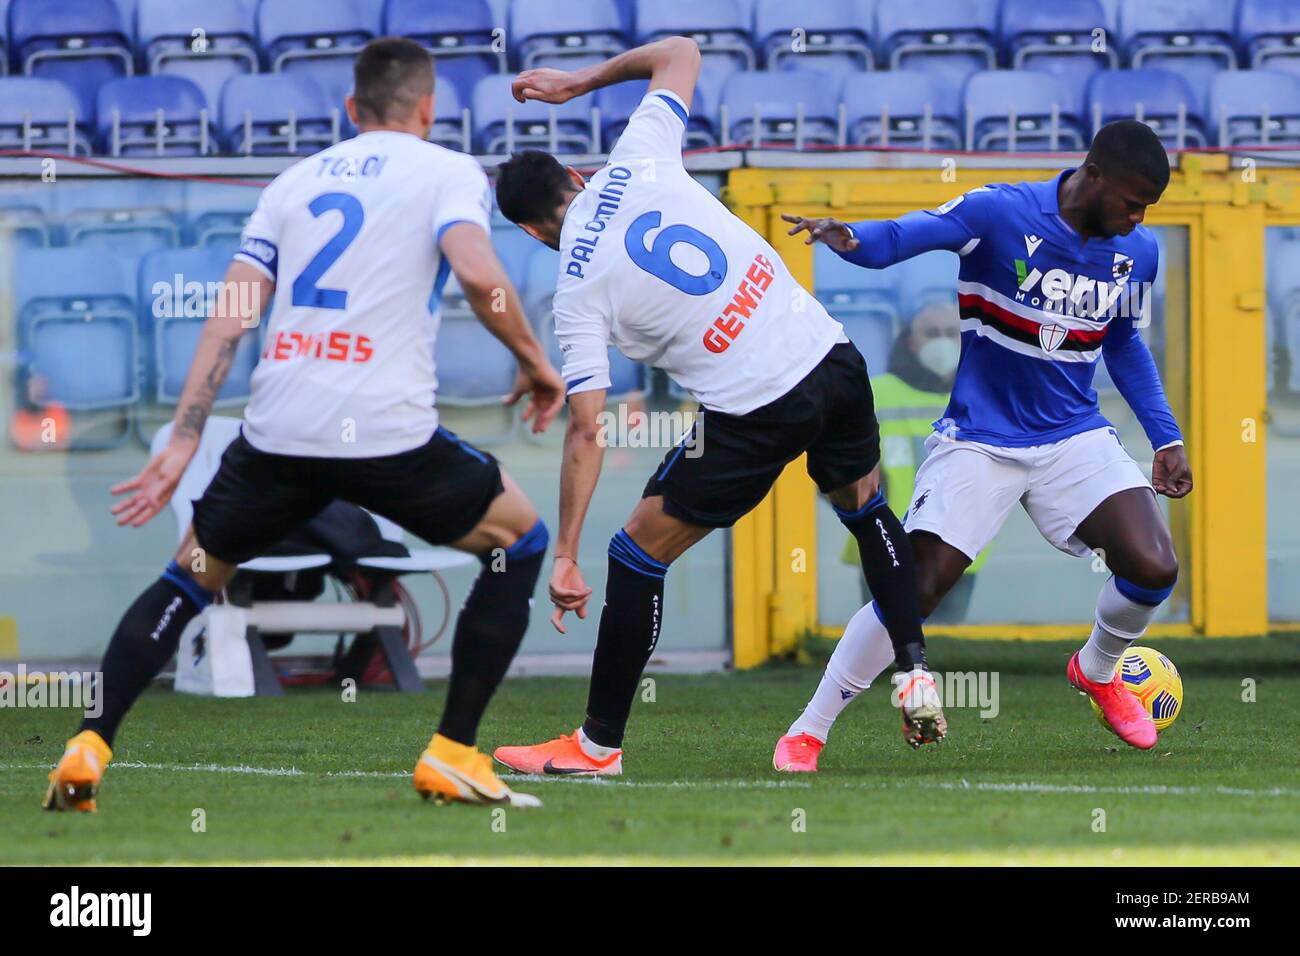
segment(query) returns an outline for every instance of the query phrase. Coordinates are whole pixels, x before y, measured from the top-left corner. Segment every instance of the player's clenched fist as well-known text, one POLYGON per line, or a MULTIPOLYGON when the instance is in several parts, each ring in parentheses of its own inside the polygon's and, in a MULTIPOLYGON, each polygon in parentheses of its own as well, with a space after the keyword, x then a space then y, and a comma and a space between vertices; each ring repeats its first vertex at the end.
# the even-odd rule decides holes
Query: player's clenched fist
POLYGON ((810 245, 819 240, 838 252, 851 252, 858 248, 859 242, 848 224, 829 217, 812 219, 784 214, 781 219, 794 225, 788 232, 792 237, 802 231, 808 231, 808 236, 804 243, 810 245))
POLYGON ((538 100, 552 104, 561 104, 585 92, 579 80, 578 73, 550 68, 538 68, 521 72, 512 82, 512 94, 518 102, 523 103, 529 100, 538 100))

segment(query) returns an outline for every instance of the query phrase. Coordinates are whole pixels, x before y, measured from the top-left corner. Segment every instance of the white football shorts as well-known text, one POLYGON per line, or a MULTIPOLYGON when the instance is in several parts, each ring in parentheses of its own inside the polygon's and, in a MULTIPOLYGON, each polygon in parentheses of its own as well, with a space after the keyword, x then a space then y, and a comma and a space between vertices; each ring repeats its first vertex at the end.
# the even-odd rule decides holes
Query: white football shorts
POLYGON ((1045 539, 1057 549, 1074 556, 1089 556, 1091 550, 1074 535, 1079 524, 1109 496, 1130 488, 1151 488, 1150 482, 1122 444, 1114 427, 1101 427, 1049 444, 1026 447, 1001 447, 946 437, 936 432, 926 440, 927 457, 918 469, 912 500, 903 522, 906 531, 929 531, 973 560, 994 538, 1018 500, 1045 539))

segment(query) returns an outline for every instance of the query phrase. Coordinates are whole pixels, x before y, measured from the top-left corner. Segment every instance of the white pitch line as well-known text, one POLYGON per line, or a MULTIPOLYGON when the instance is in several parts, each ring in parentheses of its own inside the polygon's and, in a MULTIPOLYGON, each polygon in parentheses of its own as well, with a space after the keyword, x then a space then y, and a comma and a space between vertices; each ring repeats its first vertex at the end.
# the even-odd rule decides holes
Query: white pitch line
MULTIPOLYGON (((1099 786, 1084 784, 1057 784, 1037 782, 972 782, 963 779, 956 781, 909 780, 888 782, 842 782, 839 788, 853 790, 935 790, 1059 794, 1104 794, 1178 796, 1214 795, 1255 798, 1262 797, 1300 798, 1300 789, 1279 787, 1263 789, 1218 786, 1212 787, 1150 785, 1136 786, 1099 786)), ((813 789, 813 782, 791 779, 751 780, 641 781, 596 777, 531 775, 508 773, 501 775, 503 779, 531 783, 595 785, 615 788, 705 790, 813 789)), ((111 765, 115 768, 183 772, 213 773, 286 777, 315 777, 393 779, 409 778, 411 773, 404 771, 310 771, 292 767, 273 768, 244 765, 151 763, 136 761, 120 761, 111 765)), ((0 764, 0 770, 50 770, 54 764, 0 764)))

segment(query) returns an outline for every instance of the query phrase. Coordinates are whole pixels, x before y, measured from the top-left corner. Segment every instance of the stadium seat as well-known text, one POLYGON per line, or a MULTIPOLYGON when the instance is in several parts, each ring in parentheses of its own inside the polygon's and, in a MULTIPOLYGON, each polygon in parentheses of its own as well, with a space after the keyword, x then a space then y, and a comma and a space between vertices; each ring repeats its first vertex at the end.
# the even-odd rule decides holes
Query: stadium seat
POLYGON ((503 265, 512 283, 519 289, 525 288, 528 265, 537 246, 537 241, 512 223, 503 221, 499 223, 493 223, 491 234, 492 245, 503 265))
POLYGON ((69 87, 59 80, 30 77, 0 76, 0 149, 14 150, 59 151, 89 155, 92 151, 87 113, 79 99, 69 87))
POLYGON ((200 87, 207 102, 216 107, 224 81, 233 76, 258 72, 259 66, 255 40, 256 30, 253 11, 238 0, 140 0, 136 16, 138 43, 148 73, 155 75, 179 75, 192 81, 200 87))
POLYGON ((776 71, 741 71, 733 74, 724 82, 720 126, 725 142, 801 146, 814 143, 834 144, 838 142, 838 109, 824 74, 802 70, 776 71))
POLYGON ((1094 52, 1094 31, 1105 26, 1105 14, 1098 0, 1002 0, 999 12, 999 35, 1011 69, 1046 72, 1060 77, 1071 100, 1065 106, 1074 113, 1081 114, 1083 106, 1082 92, 1089 77, 1098 70, 1119 67, 1118 40, 1107 36, 1104 52, 1094 52))
POLYGON ((112 156, 187 156, 210 155, 219 151, 213 132, 211 113, 202 91, 195 83, 181 76, 143 76, 111 80, 99 89, 97 107, 98 135, 103 151, 112 156))
POLYGON ((848 125, 848 142, 854 145, 919 147, 923 149, 962 148, 963 140, 958 96, 947 83, 942 82, 929 73, 917 70, 893 70, 845 76, 839 99, 844 103, 848 125))
POLYGON ((899 320, 894 270, 874 270, 864 269, 847 262, 823 245, 819 244, 814 249, 815 295, 833 317, 843 324, 848 335, 862 353, 872 374, 882 373, 888 368, 888 359, 899 320))
POLYGON ((14 205, 0 206, 0 248, 7 246, 22 248, 45 247, 51 244, 50 230, 42 210, 36 206, 14 205))
POLYGON ((465 116, 457 86, 450 83, 439 83, 435 89, 435 115, 428 139, 450 149, 466 152, 472 151, 472 127, 465 116))
POLYGON ((235 76, 227 81, 221 94, 220 127, 230 150, 238 154, 261 155, 309 155, 339 140, 342 127, 341 120, 342 106, 332 107, 319 86, 310 76, 291 74, 235 76))
POLYGON ((450 407, 498 406, 513 388, 517 367, 512 355, 478 320, 469 309, 457 303, 453 279, 449 286, 454 296, 444 302, 441 322, 435 346, 435 358, 438 382, 437 403, 450 407))
POLYGON ((1300 76, 1273 70, 1240 70, 1220 72, 1211 81, 1208 122, 1216 129, 1217 144, 1221 146, 1300 145, 1300 76))
POLYGON ((468 104, 478 81, 489 74, 507 72, 506 52, 494 48, 494 28, 505 28, 505 19, 497 20, 486 0, 388 0, 385 9, 385 31, 388 35, 408 37, 429 48, 435 55, 439 89, 445 89, 448 82, 455 85, 461 102, 468 104))
MULTIPOLYGON (((648 81, 629 81, 600 89, 596 95, 596 104, 600 111, 601 144, 600 151, 607 152, 611 150, 626 126, 628 119, 639 105, 648 89, 648 81)), ((717 146, 718 140, 706 95, 698 87, 694 94, 686 130, 684 145, 686 149, 717 146)))
POLYGON ((479 152, 489 154, 509 153, 521 147, 543 148, 555 153, 590 153, 592 149, 591 117, 592 101, 582 96, 557 106, 531 100, 522 104, 515 101, 510 91, 512 77, 508 75, 491 75, 479 81, 474 93, 472 111, 479 152))
POLYGON ((1198 103, 1205 102, 1211 78, 1220 70, 1237 68, 1234 45, 1234 5, 1223 0, 1123 0, 1120 6, 1120 28, 1129 65, 1134 69, 1153 68, 1176 72, 1185 79, 1198 103))
MULTIPOLYGON (((140 261, 138 296, 143 337, 151 345, 152 369, 146 380, 152 383, 153 398, 161 404, 175 404, 179 400, 206 316, 224 278, 230 259, 222 250, 208 247, 156 251, 140 261)), ((250 378, 259 356, 258 335, 250 332, 241 339, 227 379, 216 398, 216 405, 244 402, 250 394, 250 378)))
POLYGON ((262 0, 257 13, 258 33, 269 70, 276 73, 308 74, 317 81, 330 104, 342 109, 344 98, 351 91, 353 62, 363 46, 378 33, 381 21, 381 10, 359 0, 315 0, 306 17, 301 0, 262 0))
POLYGON ((134 280, 121 260, 98 249, 40 248, 21 251, 14 265, 19 347, 24 358, 23 373, 30 391, 39 394, 40 400, 58 402, 73 411, 121 408, 134 404, 138 397, 137 360, 138 350, 134 306, 134 280))
POLYGON ((64 219, 63 226, 68 246, 95 247, 107 250, 124 259, 133 259, 159 249, 173 248, 180 245, 181 231, 175 216, 167 207, 154 207, 86 208, 73 210, 64 219))
POLYGON ((118 9, 111 0, 61 0, 55 16, 47 0, 11 0, 8 19, 11 54, 17 67, 26 75, 64 81, 78 95, 85 116, 93 113, 97 89, 108 80, 132 74, 134 65, 129 40, 129 27, 122 22, 118 9))
POLYGON ((1002 150, 1010 151, 1083 150, 1088 141, 1080 115, 1073 108, 1064 83, 1049 73, 1027 70, 980 71, 969 78, 964 91, 964 109, 966 120, 966 149, 979 151, 1002 150))
POLYGON ((566 0, 530 0, 526 3, 514 3, 510 10, 512 46, 516 49, 521 69, 547 66, 565 69, 573 69, 599 62, 627 49, 628 43, 621 14, 612 0, 589 0, 576 4, 566 0))
POLYGON ((767 69, 797 68, 840 73, 874 69, 874 55, 871 43, 871 22, 868 0, 806 0, 795 6, 787 0, 758 0, 754 12, 755 22, 754 37, 767 69), (799 35, 801 49, 795 50, 795 31, 803 31, 799 35))
POLYGON ((996 0, 926 0, 925 4, 911 0, 879 0, 876 11, 877 38, 890 69, 922 69, 934 72, 958 95, 970 73, 979 70, 997 68, 996 37, 996 0))
POLYGON ((757 64, 746 12, 736 0, 657 0, 637 7, 637 41, 643 43, 673 35, 690 35, 700 45, 702 62, 699 86, 705 93, 709 103, 721 103, 721 91, 727 75, 738 70, 753 70, 757 64))
POLYGON ((1192 146, 1205 146, 1207 141, 1200 109, 1185 81, 1178 75, 1167 71, 1142 69, 1138 70, 1109 70, 1093 74, 1087 89, 1087 109, 1094 133, 1108 122, 1120 119, 1138 118, 1155 130, 1167 148, 1179 149, 1192 146))
POLYGON ((1247 65, 1252 68, 1265 68, 1300 73, 1300 7, 1291 0, 1240 0, 1237 21, 1237 37, 1243 48, 1247 65))
POLYGON ((233 255, 238 246, 243 229, 251 213, 251 209, 209 209, 192 217, 188 227, 189 240, 194 246, 205 247, 218 250, 228 258, 233 255))

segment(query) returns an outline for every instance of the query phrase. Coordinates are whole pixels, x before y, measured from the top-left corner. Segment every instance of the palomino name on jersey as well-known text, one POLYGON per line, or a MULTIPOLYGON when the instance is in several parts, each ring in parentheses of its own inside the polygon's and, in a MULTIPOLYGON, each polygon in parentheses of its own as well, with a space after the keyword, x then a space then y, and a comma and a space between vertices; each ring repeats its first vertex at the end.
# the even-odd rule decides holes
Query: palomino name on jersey
POLYGON ((1036 268, 1030 269, 1024 260, 1014 259, 1018 284, 1015 299, 1033 307, 1091 319, 1141 317, 1143 305, 1146 301, 1151 283, 1128 283, 1128 270, 1117 282, 1108 282, 1072 273, 1060 268, 1051 268, 1045 273, 1036 268))
POLYGON ((607 182, 598 196, 599 202, 592 219, 581 227, 583 232, 592 234, 577 237, 570 251, 570 261, 566 263, 565 274, 584 279, 583 263, 589 263, 596 249, 600 235, 606 227, 607 221, 618 211, 625 190, 632 176, 631 170, 623 166, 614 166, 609 169, 607 182))

